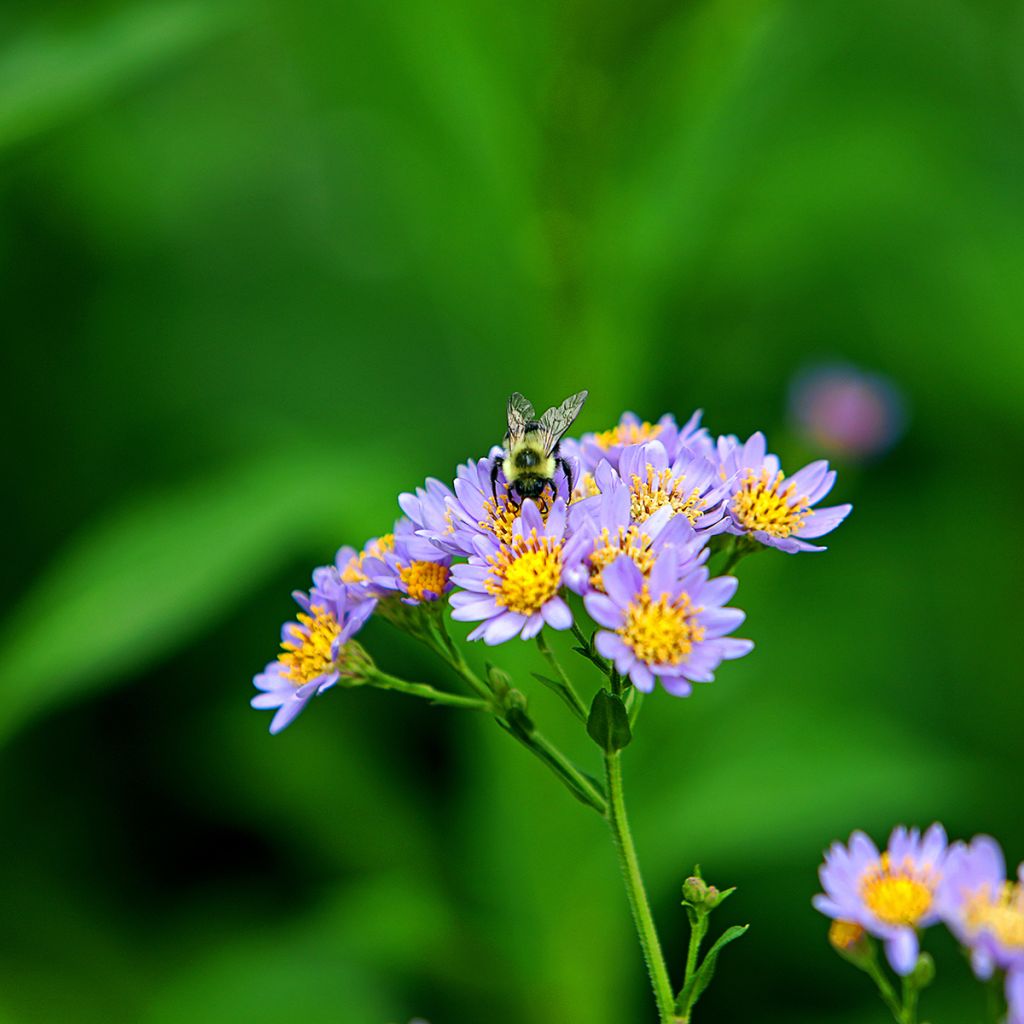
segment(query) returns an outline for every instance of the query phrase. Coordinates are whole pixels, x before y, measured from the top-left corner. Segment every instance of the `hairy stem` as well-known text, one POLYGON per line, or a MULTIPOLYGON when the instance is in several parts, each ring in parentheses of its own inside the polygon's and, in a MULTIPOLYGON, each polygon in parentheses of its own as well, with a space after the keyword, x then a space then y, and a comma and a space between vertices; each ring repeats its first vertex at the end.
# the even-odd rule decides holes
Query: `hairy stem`
POLYGON ((409 681, 378 671, 373 677, 374 684, 382 688, 427 699, 436 704, 478 710, 487 712, 491 710, 491 703, 485 700, 441 691, 427 684, 409 681))
POLYGON ((672 986, 658 937, 641 875, 637 856, 625 809, 620 752, 605 753, 605 762, 608 798, 607 820, 611 829, 623 876, 628 899, 654 993, 661 1024, 677 1024, 672 986))

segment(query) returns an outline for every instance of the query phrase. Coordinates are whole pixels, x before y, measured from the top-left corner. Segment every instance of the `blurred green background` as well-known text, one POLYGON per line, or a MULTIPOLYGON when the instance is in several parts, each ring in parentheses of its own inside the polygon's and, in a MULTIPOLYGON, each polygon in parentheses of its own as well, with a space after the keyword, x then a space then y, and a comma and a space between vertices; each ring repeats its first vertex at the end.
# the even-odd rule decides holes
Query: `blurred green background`
MULTIPOLYGON (((808 361, 839 357, 894 378, 912 413, 904 442, 873 465, 841 467, 835 499, 856 504, 825 556, 763 556, 742 565, 740 598, 757 651, 686 701, 652 697, 626 764, 628 794, 655 912, 678 974, 686 940, 678 886, 697 860, 713 882, 741 887, 719 917, 754 925, 725 955, 697 1019, 865 1023, 886 1019, 867 981, 833 955, 811 902, 822 847, 860 826, 882 839, 895 821, 995 833, 1014 862, 1023 855, 1020 652, 1024 267, 1024 7, 1009 0, 726 0, 534 3, 142 0, 100 3, 7 0, 0 9, 0 254, 8 520, 0 677, 0 1022, 388 1024, 652 1022, 653 1008, 604 826, 488 721, 378 692, 332 693, 276 740, 246 702, 311 567, 389 527, 398 493, 500 440, 504 397, 515 388, 545 405, 582 386, 592 391, 579 428, 604 429, 627 407, 649 417, 703 407, 711 430, 744 434, 763 427, 790 467, 815 455, 786 426, 786 388, 808 361)), ((936 935, 941 974, 924 1007, 934 1024, 980 1020, 982 997, 953 949, 936 935)), ((374 621, 365 638, 387 668, 446 686, 450 681, 418 649, 374 621)), ((531 694, 538 719, 593 769, 595 751, 561 725, 561 708, 547 692, 531 694)), ((500 654, 521 677, 540 666, 532 646, 510 644, 500 654)))

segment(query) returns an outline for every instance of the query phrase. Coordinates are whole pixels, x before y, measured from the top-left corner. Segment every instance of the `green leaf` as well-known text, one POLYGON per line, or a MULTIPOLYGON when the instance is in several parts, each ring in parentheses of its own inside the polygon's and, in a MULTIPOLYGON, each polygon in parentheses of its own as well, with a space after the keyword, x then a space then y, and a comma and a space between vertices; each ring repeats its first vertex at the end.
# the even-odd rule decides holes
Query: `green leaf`
POLYGON ((63 26, 55 19, 41 20, 8 46, 0 62, 0 149, 77 115, 134 82, 143 75, 211 41, 241 21, 244 12, 241 6, 185 0, 167 0, 161 3, 136 4, 90 19, 71 19, 63 26))
POLYGON ((609 754, 627 747, 632 738, 628 715, 621 699, 602 687, 595 695, 587 722, 587 732, 597 745, 609 754))
POLYGON ((680 993, 677 1002, 680 1012, 685 1014, 690 1011, 713 978, 718 955, 725 946, 741 936, 748 930, 749 925, 729 927, 711 947, 700 966, 680 993))
MULTIPOLYGON (((0 740, 33 715, 137 669, 226 617, 230 608, 275 566, 295 553, 323 545, 321 561, 327 561, 342 538, 339 534, 345 505, 352 506, 351 481, 369 479, 376 452, 367 449, 341 463, 335 454, 311 447, 300 453, 271 454, 220 473, 217 477, 130 502, 81 533, 56 557, 0 630, 0 639, 7 653, 0 671, 0 740)), ((359 501, 383 505, 388 482, 359 501)), ((268 656, 274 652, 276 636, 267 635, 268 656)), ((293 611, 282 594, 282 614, 293 611)), ((222 685, 244 685, 245 681, 226 679, 222 685)), ((220 678, 215 665, 210 679, 220 678)))

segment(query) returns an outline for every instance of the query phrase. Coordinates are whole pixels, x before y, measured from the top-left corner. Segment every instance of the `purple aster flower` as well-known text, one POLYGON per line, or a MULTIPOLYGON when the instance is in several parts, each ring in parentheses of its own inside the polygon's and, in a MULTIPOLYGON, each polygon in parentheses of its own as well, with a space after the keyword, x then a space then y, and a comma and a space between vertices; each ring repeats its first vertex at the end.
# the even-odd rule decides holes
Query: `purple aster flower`
POLYGON ((943 827, 936 822, 921 836, 917 830, 898 827, 891 834, 887 850, 881 854, 868 836, 859 831, 852 833, 848 847, 834 842, 818 874, 825 893, 814 896, 814 907, 833 919, 855 924, 883 941, 890 965, 901 977, 909 974, 916 965, 919 955, 918 930, 934 923, 939 919, 936 894, 943 877, 948 839, 943 827))
POLYGON ((399 505, 412 524, 415 531, 418 535, 432 541, 438 547, 450 554, 465 554, 451 542, 451 536, 455 531, 448 503, 455 501, 455 496, 451 488, 435 478, 427 478, 424 487, 417 487, 414 493, 404 493, 399 496, 399 505))
POLYGON ((309 594, 297 590, 293 596, 302 609, 295 622, 288 622, 282 628, 282 653, 253 679, 260 693, 252 698, 251 706, 258 709, 277 709, 270 726, 270 732, 275 735, 292 722, 312 697, 323 693, 343 678, 358 680, 365 677, 372 664, 362 648, 351 639, 373 612, 377 601, 343 584, 335 567, 324 567, 313 574, 317 582, 309 594))
POLYGON ((481 622, 468 636, 472 640, 482 638, 488 646, 502 643, 517 635, 527 640, 537 635, 545 624, 561 631, 572 626, 572 613, 560 593, 563 582, 564 552, 566 525, 566 502, 559 497, 551 507, 545 521, 533 500, 524 500, 520 514, 512 523, 510 542, 501 544, 482 534, 475 537, 475 552, 467 564, 454 565, 452 572, 455 584, 463 589, 450 597, 453 620, 481 622))
POLYGON ((696 561, 680 561, 679 551, 669 545, 657 556, 646 578, 632 559, 622 554, 601 572, 606 594, 591 592, 583 598, 588 613, 603 630, 596 634, 595 645, 601 655, 614 661, 618 673, 629 678, 639 691, 652 692, 657 677, 668 692, 676 696, 689 696, 692 682, 711 682, 721 660, 739 658, 753 649, 752 641, 727 637, 746 617, 740 609, 723 607, 736 591, 737 579, 727 576, 709 579, 708 569, 696 561))
POLYGON ((579 452, 584 473, 593 474, 602 460, 606 460, 618 471, 621 454, 628 447, 648 442, 657 439, 674 460, 681 448, 686 446, 708 456, 714 448, 706 428, 700 426, 702 411, 698 409, 681 428, 672 415, 667 413, 654 423, 643 421, 632 412, 625 412, 615 427, 602 432, 584 434, 579 442, 579 452))
POLYGON ((616 478, 597 496, 574 504, 569 510, 570 536, 565 548, 565 581, 570 590, 583 595, 593 590, 604 593, 602 571, 623 553, 632 559, 644 576, 648 577, 658 555, 669 545, 673 547, 679 560, 700 564, 710 555, 703 538, 696 534, 685 515, 676 515, 670 505, 664 505, 639 524, 631 516, 631 490, 616 478))
MULTIPOLYGON (((723 505, 729 493, 727 485, 721 478, 716 464, 691 449, 682 446, 673 458, 660 440, 625 448, 620 457, 618 476, 630 492, 632 518, 640 524, 659 508, 668 507, 676 514, 685 516, 697 531, 712 534, 723 532, 730 525, 724 514, 723 505)), ((608 480, 607 470, 599 466, 595 476, 596 483, 601 491, 614 484, 608 480)))
POLYGON ((430 541, 416 534, 413 522, 404 518, 396 522, 393 548, 382 552, 379 557, 367 556, 362 563, 362 569, 375 593, 382 597, 399 594, 403 603, 411 605, 435 601, 451 590, 450 569, 452 558, 430 541))
POLYGON ((853 507, 849 504, 817 509, 811 508, 831 490, 836 476, 825 461, 813 462, 788 478, 783 474, 777 456, 767 453, 764 434, 757 432, 744 445, 732 436, 719 439, 720 474, 728 482, 729 496, 726 507, 730 520, 729 533, 750 536, 761 543, 789 553, 826 550, 806 542, 834 530, 846 517, 853 507))
MULTIPOLYGON (((487 458, 468 462, 459 467, 454 485, 455 497, 448 499, 449 522, 445 534, 429 533, 428 537, 442 544, 451 553, 468 557, 477 554, 476 541, 481 537, 507 545, 513 537, 513 528, 520 516, 520 503, 516 498, 509 496, 503 470, 499 469, 496 483, 492 492, 491 471, 493 460, 502 458, 503 450, 499 447, 494 447, 487 458)), ((542 518, 546 518, 554 498, 561 498, 565 502, 569 500, 568 482, 559 468, 554 479, 556 494, 551 496, 550 487, 536 504, 542 518)), ((578 468, 573 466, 574 481, 578 476, 578 468)))
MULTIPOLYGON (((389 533, 368 540, 360 552, 349 546, 343 546, 337 552, 334 565, 317 571, 325 579, 324 574, 332 568, 336 570, 339 582, 343 584, 353 592, 365 597, 373 597, 380 596, 379 588, 371 582, 365 570, 366 559, 381 561, 386 553, 394 550, 395 542, 395 533, 389 533)), ((318 583, 317 575, 314 573, 314 583, 318 583)))
POLYGON ((1008 881, 1004 856, 998 843, 989 836, 976 836, 970 844, 956 843, 950 848, 937 898, 939 913, 955 936, 971 953, 972 966, 979 978, 988 979, 997 967, 1006 971, 1006 994, 1010 1009, 1009 1024, 1024 1024, 1024 865, 1019 866, 1017 881, 1008 881))

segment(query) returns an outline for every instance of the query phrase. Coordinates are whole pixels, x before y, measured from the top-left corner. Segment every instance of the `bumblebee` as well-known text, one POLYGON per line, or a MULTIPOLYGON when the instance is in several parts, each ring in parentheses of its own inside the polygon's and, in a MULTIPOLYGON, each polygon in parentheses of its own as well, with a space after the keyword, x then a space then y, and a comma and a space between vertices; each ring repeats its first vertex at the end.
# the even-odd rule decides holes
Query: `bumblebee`
POLYGON ((550 408, 538 419, 531 403, 519 393, 512 393, 507 402, 507 429, 504 439, 504 455, 493 460, 491 468, 492 493, 497 501, 496 484, 499 469, 503 469, 509 494, 515 491, 521 499, 538 499, 548 484, 554 489, 553 478, 556 468, 561 468, 566 475, 570 495, 574 487, 571 468, 565 459, 559 456, 559 441, 576 418, 586 399, 588 392, 584 390, 567 398, 557 407, 550 408))

